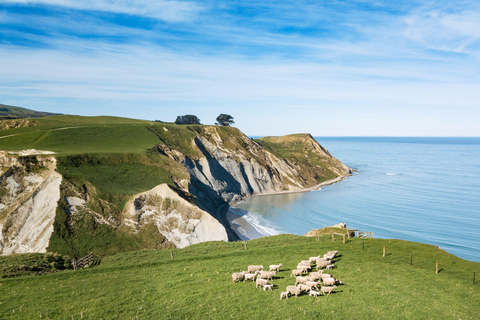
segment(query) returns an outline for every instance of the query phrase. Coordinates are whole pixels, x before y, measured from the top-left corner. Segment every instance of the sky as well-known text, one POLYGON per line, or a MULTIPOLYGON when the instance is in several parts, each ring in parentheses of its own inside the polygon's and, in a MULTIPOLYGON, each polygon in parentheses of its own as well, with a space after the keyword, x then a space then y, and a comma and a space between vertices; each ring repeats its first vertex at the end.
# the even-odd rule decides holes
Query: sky
POLYGON ((0 103, 42 111, 89 116, 106 115, 173 122, 178 115, 194 114, 205 124, 213 124, 220 113, 233 115, 237 127, 250 136, 280 135, 307 132, 317 136, 480 136, 480 1, 413 0, 289 1, 212 0, 194 1, 168 0, 0 0, 0 103))

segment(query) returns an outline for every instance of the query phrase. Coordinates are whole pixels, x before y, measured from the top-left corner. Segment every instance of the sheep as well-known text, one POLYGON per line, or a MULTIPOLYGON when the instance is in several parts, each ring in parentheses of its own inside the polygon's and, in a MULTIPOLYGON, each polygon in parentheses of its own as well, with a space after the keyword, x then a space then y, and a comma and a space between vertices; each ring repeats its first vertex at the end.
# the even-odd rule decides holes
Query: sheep
POLYGON ((301 294, 301 291, 299 287, 293 286, 287 286, 286 291, 291 295, 295 295, 295 297, 296 297, 301 294))
POLYGON ((303 284, 301 284, 297 287, 301 290, 299 291, 303 291, 307 292, 311 290, 312 289, 308 286, 303 284))
POLYGON ((263 290, 265 291, 269 290, 272 291, 273 284, 266 284, 263 286, 263 290))
POLYGON ((322 281, 327 278, 332 278, 332 275, 330 274, 322 274, 321 277, 322 281))
POLYGON ((331 287, 323 286, 321 287, 321 291, 322 295, 325 295, 325 293, 328 293, 328 295, 332 292, 333 292, 334 289, 337 288, 335 285, 331 287))
POLYGON ((310 271, 311 269, 311 267, 306 265, 302 265, 300 264, 298 265, 297 266, 297 271, 298 269, 302 270, 303 273, 307 273, 309 269, 310 271))
POLYGON ((257 280, 256 278, 256 288, 265 286, 267 283, 268 285, 268 280, 258 278, 257 280))
POLYGON ((317 291, 313 290, 310 290, 309 293, 310 296, 318 297, 321 293, 317 291))
POLYGON ((321 283, 313 281, 312 281, 308 281, 304 284, 310 287, 310 289, 314 288, 318 289, 318 285, 321 283))
POLYGON ((330 270, 334 268, 334 264, 330 264, 325 267, 327 268, 325 269, 330 270))
POLYGON ((335 251, 329 251, 328 250, 327 255, 332 256, 332 254, 334 258, 337 254, 338 252, 338 250, 333 250, 335 251))
POLYGON ((304 265, 311 266, 311 262, 308 260, 303 260, 298 264, 300 265, 304 265))
POLYGON ((260 278, 264 279, 268 279, 273 280, 273 276, 277 273, 274 271, 261 271, 259 277, 260 278))
POLYGON ((270 265, 269 267, 269 271, 275 271, 280 272, 280 267, 284 266, 283 265, 281 262, 279 265, 270 265))
POLYGON ((316 268, 316 270, 320 269, 325 268, 332 263, 328 262, 322 261, 317 261, 316 268))
POLYGON ((319 256, 315 256, 317 257, 310 257, 309 259, 310 263, 315 261, 319 258, 321 257, 319 256))
POLYGON ((334 278, 327 278, 323 279, 323 284, 326 286, 332 286, 336 284, 336 279, 334 278))
POLYGON ((233 273, 232 276, 233 283, 235 283, 236 280, 243 280, 245 276, 246 272, 247 271, 243 271, 238 273, 233 273))
POLYGON ((281 292, 280 295, 280 300, 284 299, 282 298, 285 297, 288 299, 288 296, 289 292, 287 291, 285 292, 281 292))
POLYGON ((263 269, 263 265, 249 265, 247 270, 249 271, 247 272, 254 272, 259 271, 263 269))
POLYGON ((310 277, 306 277, 298 276, 296 279, 295 285, 299 284, 300 283, 304 284, 308 281, 312 281, 312 278, 310 277))
POLYGON ((248 273, 244 275, 244 279, 243 282, 247 282, 246 281, 250 280, 254 281, 257 275, 257 273, 251 274, 248 273))
POLYGON ((303 270, 301 269, 293 269, 291 274, 291 278, 293 276, 301 276, 303 274, 303 270))
POLYGON ((321 270, 317 272, 311 272, 309 276, 314 280, 320 279, 323 272, 323 270, 321 270))

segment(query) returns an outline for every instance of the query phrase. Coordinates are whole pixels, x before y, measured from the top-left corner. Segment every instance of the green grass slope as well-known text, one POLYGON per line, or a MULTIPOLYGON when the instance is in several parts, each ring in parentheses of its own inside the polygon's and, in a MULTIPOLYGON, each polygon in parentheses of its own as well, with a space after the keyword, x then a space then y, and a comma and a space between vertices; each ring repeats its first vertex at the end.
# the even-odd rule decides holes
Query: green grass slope
POLYGON ((54 113, 42 112, 32 110, 24 108, 0 104, 0 119, 7 119, 22 118, 43 117, 47 116, 54 115, 54 113))
POLYGON ((473 284, 473 272, 480 272, 480 264, 463 260, 432 246, 397 240, 367 239, 353 239, 344 244, 340 241, 332 242, 330 236, 322 236, 318 242, 315 238, 289 235, 282 235, 248 241, 246 251, 242 242, 210 242, 173 250, 173 261, 168 250, 147 250, 125 253, 104 258, 96 267, 77 271, 66 271, 40 276, 9 278, 0 279, 0 319, 237 319, 313 319, 317 318, 346 319, 479 319, 480 280, 473 284), (331 296, 311 297, 305 294, 280 301, 280 292, 296 281, 289 275, 300 260, 334 249, 340 251, 331 274, 343 282, 331 296), (275 290, 266 292, 249 282, 232 283, 231 273, 246 269, 249 264, 279 264, 284 265, 274 279, 275 290), (435 262, 439 260, 440 272, 435 274, 435 262), (387 257, 382 257, 383 246, 386 246, 387 257), (409 264, 413 255, 413 265, 409 264))

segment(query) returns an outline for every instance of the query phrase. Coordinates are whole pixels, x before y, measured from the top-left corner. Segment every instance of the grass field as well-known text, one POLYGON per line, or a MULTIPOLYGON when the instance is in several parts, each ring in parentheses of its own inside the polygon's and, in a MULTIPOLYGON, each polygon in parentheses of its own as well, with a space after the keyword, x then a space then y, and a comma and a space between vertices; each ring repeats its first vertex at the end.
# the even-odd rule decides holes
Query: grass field
POLYGON ((104 258, 96 267, 77 271, 70 270, 46 275, 0 279, 0 319, 231 319, 310 319, 315 318, 350 319, 479 319, 480 280, 473 284, 473 272, 480 272, 480 264, 463 260, 432 246, 397 240, 367 239, 353 239, 344 244, 339 240, 331 243, 331 236, 322 236, 318 242, 314 237, 281 235, 248 241, 246 251, 242 242, 210 242, 173 250, 174 260, 170 259, 170 250, 147 250, 125 253, 104 258), (299 261, 335 249, 339 250, 339 256, 331 273, 343 282, 332 295, 315 298, 307 295, 280 300, 280 292, 296 281, 288 275, 299 261), (231 273, 246 269, 249 264, 265 265, 283 263, 284 267, 274 279, 275 289, 268 292, 256 288, 254 283, 232 283, 231 273), (439 260, 440 272, 435 274, 435 262, 439 260), (383 246, 386 246, 386 258, 382 257, 383 246), (413 265, 409 264, 413 255, 413 265))

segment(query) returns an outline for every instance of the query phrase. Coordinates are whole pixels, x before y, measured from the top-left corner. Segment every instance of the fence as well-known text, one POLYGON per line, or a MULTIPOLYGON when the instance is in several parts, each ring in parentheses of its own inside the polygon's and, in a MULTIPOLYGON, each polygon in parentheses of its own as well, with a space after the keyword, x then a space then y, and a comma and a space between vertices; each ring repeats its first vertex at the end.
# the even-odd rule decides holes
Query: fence
POLYGON ((91 263, 93 263, 93 256, 92 252, 90 253, 84 257, 77 260, 72 260, 73 269, 76 270, 85 268, 89 266, 90 266, 91 263))

